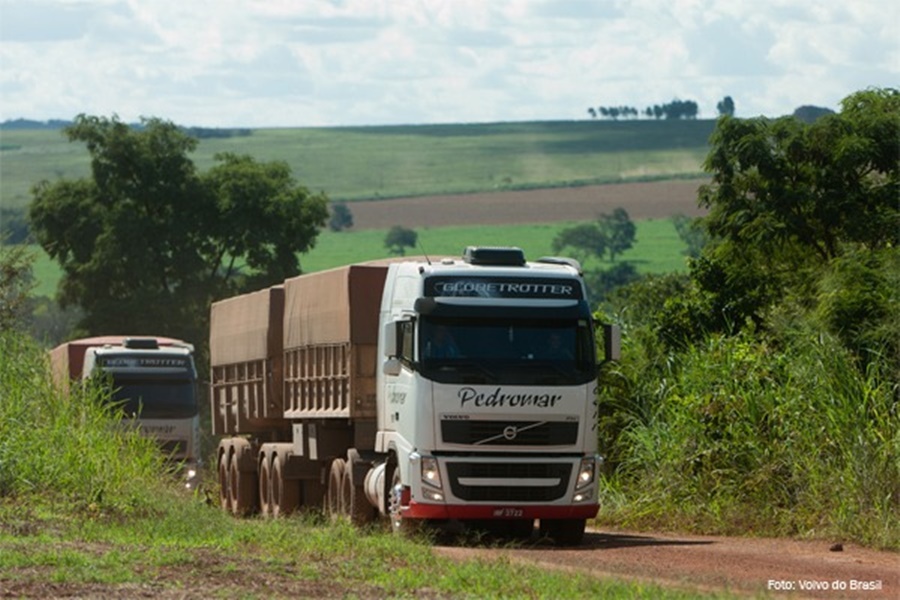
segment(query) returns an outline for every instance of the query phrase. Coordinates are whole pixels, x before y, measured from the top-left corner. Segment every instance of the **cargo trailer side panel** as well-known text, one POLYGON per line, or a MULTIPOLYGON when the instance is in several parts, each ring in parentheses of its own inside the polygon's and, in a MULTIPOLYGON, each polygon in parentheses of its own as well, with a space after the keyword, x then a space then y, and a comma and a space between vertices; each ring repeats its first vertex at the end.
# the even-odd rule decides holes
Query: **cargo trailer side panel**
POLYGON ((281 285, 214 303, 211 308, 210 338, 211 386, 210 400, 213 418, 213 433, 217 435, 264 431, 288 426, 283 422, 282 345, 284 298, 284 289, 281 285))
POLYGON ((375 376, 379 309, 387 267, 354 265, 290 279, 285 282, 285 317, 284 328, 285 350, 285 416, 292 419, 320 418, 371 419, 375 417, 376 387, 375 376))

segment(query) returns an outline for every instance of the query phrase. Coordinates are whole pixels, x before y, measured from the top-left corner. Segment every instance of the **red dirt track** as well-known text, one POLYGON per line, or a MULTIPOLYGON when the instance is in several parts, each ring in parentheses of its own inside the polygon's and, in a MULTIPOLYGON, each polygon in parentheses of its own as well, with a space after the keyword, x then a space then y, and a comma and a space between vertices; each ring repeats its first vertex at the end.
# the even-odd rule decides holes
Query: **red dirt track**
POLYGON ((630 183, 457 195, 450 195, 353 202, 348 204, 353 216, 355 230, 370 229, 386 229, 396 225, 407 227, 439 227, 455 225, 499 225, 592 220, 619 207, 624 207, 632 220, 669 217, 678 214, 697 217, 706 213, 697 204, 697 190, 704 180, 675 180, 667 181, 630 183))
POLYGON ((457 559, 493 559, 504 555, 511 561, 530 564, 549 569, 559 569, 604 578, 620 578, 691 591, 726 592, 734 595, 779 598, 867 599, 900 598, 900 554, 872 550, 851 544, 842 544, 842 551, 831 551, 832 543, 827 541, 802 541, 786 539, 745 538, 588 530, 581 548, 556 548, 544 544, 506 549, 441 546, 436 549, 439 554, 457 559))

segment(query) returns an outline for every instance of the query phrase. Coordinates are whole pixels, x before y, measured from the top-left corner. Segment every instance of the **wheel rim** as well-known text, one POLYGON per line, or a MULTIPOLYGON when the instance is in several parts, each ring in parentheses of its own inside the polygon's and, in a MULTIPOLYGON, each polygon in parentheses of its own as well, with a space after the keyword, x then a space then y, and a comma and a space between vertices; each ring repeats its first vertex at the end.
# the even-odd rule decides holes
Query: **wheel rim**
POLYGON ((398 532, 401 530, 403 521, 402 512, 402 492, 403 488, 400 476, 399 469, 395 468, 392 478, 392 485, 390 490, 389 507, 389 514, 393 531, 398 532))

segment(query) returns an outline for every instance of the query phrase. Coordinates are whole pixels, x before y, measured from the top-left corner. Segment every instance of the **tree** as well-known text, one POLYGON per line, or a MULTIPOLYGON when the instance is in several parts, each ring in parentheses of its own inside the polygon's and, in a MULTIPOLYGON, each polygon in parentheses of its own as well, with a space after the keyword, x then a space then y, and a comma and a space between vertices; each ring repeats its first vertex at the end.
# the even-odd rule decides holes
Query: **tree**
POLYGON ((734 116, 735 110, 735 105, 733 99, 729 96, 725 96, 717 105, 717 110, 720 116, 734 116))
POLYGON ((824 116, 835 114, 833 110, 823 107, 818 107, 810 105, 804 105, 797 108, 793 113, 794 117, 806 123, 812 123, 824 116))
POLYGON ((900 93, 891 89, 871 89, 851 95, 842 102, 842 111, 807 124, 793 117, 742 120, 726 117, 720 119, 712 136, 710 152, 705 163, 713 181, 700 189, 700 203, 710 211, 701 221, 710 238, 697 258, 690 261, 691 292, 670 302, 657 328, 673 341, 687 331, 736 333, 748 323, 763 329, 774 313, 819 306, 820 317, 859 357, 890 354, 896 346, 883 341, 896 338, 897 302, 891 303, 883 290, 895 288, 900 236, 900 158, 895 147, 900 136, 900 93), (823 285, 823 273, 831 273, 831 284, 823 285), (848 286, 849 279, 866 282, 861 286, 848 286), (817 295, 815 289, 828 290, 817 295))
POLYGON ((636 236, 636 227, 629 217, 628 212, 623 208, 619 207, 614 210, 612 214, 605 214, 601 215, 598 221, 598 228, 602 235, 606 241, 606 248, 609 253, 611 262, 615 262, 616 258, 619 254, 632 247, 636 236))
POLYGON ((91 156, 91 177, 74 180, 43 181, 34 187, 30 215, 34 235, 48 254, 59 263, 63 271, 58 294, 61 305, 80 305, 85 312, 80 324, 83 333, 138 332, 173 335, 197 342, 204 339, 209 304, 212 300, 279 282, 300 272, 297 254, 310 249, 327 216, 327 200, 323 194, 312 194, 293 179, 284 162, 259 163, 249 157, 225 154, 215 156, 216 166, 200 175, 188 155, 198 143, 172 123, 155 118, 143 119, 141 128, 133 128, 116 119, 80 115, 64 132, 71 142, 84 142, 91 156))
POLYGON ((0 244, 0 331, 17 328, 23 325, 25 308, 28 304, 28 295, 35 285, 32 274, 32 268, 35 258, 33 254, 28 251, 24 245, 12 245, 0 244))
POLYGON ((384 244, 391 254, 404 256, 406 247, 415 247, 417 243, 417 233, 411 229, 396 225, 389 230, 385 237, 384 244))
POLYGON ((682 241, 687 247, 683 253, 692 258, 699 257, 704 247, 709 240, 709 236, 707 232, 703 227, 700 218, 692 218, 682 214, 671 216, 671 221, 682 241))
POLYGON ((337 203, 332 206, 331 215, 329 222, 329 229, 334 232, 338 232, 353 227, 353 217, 351 212, 345 203, 337 203))
POLYGON ((741 120, 726 117, 719 122, 711 138, 711 149, 704 166, 712 175, 712 183, 701 187, 700 203, 711 211, 705 223, 712 235, 738 245, 752 244, 771 256, 786 250, 810 252, 822 261, 829 261, 841 252, 842 244, 852 243, 875 248, 900 244, 900 210, 896 199, 900 196, 900 159, 897 152, 897 141, 900 137, 900 91, 887 89, 859 92, 844 100, 842 113, 823 117, 808 125, 790 116, 771 121, 762 118, 741 120))
POLYGON ((607 239, 595 223, 583 223, 562 230, 555 237, 552 243, 553 252, 559 254, 567 252, 583 263, 591 256, 601 258, 607 250, 607 239))

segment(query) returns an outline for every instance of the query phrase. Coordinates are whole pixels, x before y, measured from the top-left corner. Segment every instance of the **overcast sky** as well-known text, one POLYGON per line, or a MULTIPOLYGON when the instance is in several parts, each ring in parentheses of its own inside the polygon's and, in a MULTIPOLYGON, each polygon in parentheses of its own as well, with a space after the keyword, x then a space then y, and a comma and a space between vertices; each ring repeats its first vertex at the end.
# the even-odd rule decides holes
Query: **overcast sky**
POLYGON ((588 119, 587 107, 629 105, 639 109, 677 99, 697 101, 701 118, 715 118, 717 101, 731 95, 739 117, 784 115, 805 104, 834 108, 850 93, 872 86, 900 88, 900 2, 893 0, 109 0, 0 0, 0 119, 70 119, 80 113, 134 120, 142 116, 160 117, 184 125, 215 127, 318 126, 588 119))

